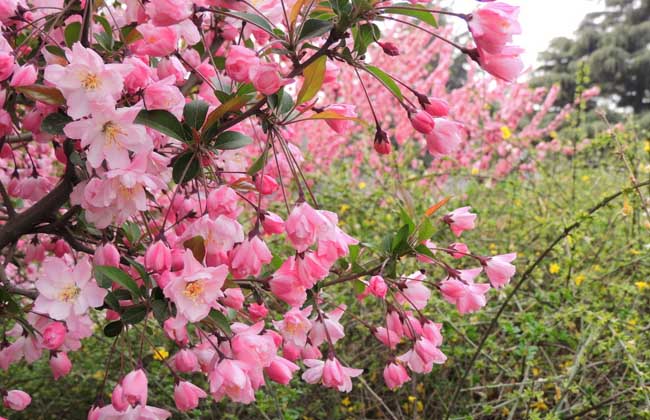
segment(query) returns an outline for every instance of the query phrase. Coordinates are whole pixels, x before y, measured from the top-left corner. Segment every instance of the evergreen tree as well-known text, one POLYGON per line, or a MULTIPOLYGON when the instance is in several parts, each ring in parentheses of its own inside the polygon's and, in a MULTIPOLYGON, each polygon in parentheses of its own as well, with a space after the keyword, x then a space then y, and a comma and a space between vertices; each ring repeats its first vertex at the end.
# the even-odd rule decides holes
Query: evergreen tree
POLYGON ((650 0, 605 0, 605 10, 588 14, 581 24, 574 39, 561 37, 553 39, 548 50, 540 54, 541 65, 536 72, 533 85, 545 86, 560 82, 562 88, 562 95, 560 99, 563 104, 573 100, 576 87, 575 76, 580 62, 584 61, 588 64, 591 71, 592 82, 600 86, 602 90, 602 96, 608 98, 619 107, 631 107, 636 114, 650 110, 650 0))

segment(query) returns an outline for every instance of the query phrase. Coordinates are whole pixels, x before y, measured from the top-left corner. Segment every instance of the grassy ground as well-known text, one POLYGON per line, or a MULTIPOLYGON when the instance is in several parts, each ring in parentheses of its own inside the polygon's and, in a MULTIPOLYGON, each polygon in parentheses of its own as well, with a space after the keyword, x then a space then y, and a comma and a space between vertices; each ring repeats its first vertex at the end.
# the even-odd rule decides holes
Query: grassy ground
MULTIPOLYGON (((548 253, 509 301, 470 370, 468 366, 484 333, 521 276, 501 292, 492 292, 486 309, 478 314, 461 316, 447 303, 435 297, 427 310, 432 319, 444 323, 445 342, 442 347, 450 361, 394 393, 384 388, 380 370, 387 355, 362 325, 352 322, 337 352, 349 365, 368 368, 349 395, 295 382, 291 388, 272 386, 251 406, 207 402, 188 416, 175 413, 175 418, 238 418, 331 419, 356 418, 443 419, 457 390, 457 396, 450 418, 650 418, 650 304, 650 223, 637 191, 627 191, 588 217, 584 211, 629 185, 630 169, 640 181, 648 180, 648 146, 634 135, 619 136, 620 144, 613 137, 601 135, 592 147, 572 159, 557 155, 540 164, 538 173, 523 179, 517 173, 495 183, 479 175, 457 174, 449 181, 446 192, 416 182, 405 184, 412 196, 416 214, 423 214, 425 209, 449 193, 454 196, 447 208, 470 204, 479 215, 479 229, 462 237, 477 253, 518 252, 517 269, 522 274, 575 220, 582 223, 548 253)), ((80 353, 73 354, 73 374, 54 383, 45 362, 13 368, 7 373, 0 373, 0 380, 38 396, 21 418, 40 419, 81 419, 101 383, 109 340, 91 338, 80 353)), ((351 235, 378 240, 387 228, 399 227, 394 179, 366 172, 352 178, 343 167, 334 181, 317 187, 320 200, 341 214, 345 228, 351 235)), ((161 379, 150 381, 150 400, 152 405, 171 406, 171 380, 158 360, 148 357, 146 367, 161 379)), ((343 285, 333 293, 368 319, 379 319, 380 311, 372 302, 358 304, 349 285, 343 285)), ((444 245, 451 237, 441 231, 439 241, 444 245)), ((639 190, 643 197, 650 196, 649 187, 639 190)), ((416 267, 406 266, 400 272, 407 274, 416 267)), ((440 273, 430 272, 435 281, 440 273)), ((107 390, 115 385, 109 380, 107 390)))

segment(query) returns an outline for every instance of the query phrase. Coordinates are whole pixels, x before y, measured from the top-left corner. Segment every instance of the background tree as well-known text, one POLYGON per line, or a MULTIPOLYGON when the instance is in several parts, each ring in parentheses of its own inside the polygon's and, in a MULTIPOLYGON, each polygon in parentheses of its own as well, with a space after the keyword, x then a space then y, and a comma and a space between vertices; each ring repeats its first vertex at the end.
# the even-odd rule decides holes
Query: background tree
POLYGON ((650 51, 647 47, 650 42, 650 0, 605 0, 605 7, 603 11, 588 14, 581 24, 574 39, 563 37, 553 39, 548 50, 540 54, 541 65, 532 84, 539 86, 548 86, 555 83, 560 83, 562 93, 558 103, 565 104, 573 101, 576 88, 576 74, 580 62, 586 62, 591 70, 592 81, 601 87, 603 97, 610 99, 618 107, 630 107, 636 114, 650 110, 650 51))

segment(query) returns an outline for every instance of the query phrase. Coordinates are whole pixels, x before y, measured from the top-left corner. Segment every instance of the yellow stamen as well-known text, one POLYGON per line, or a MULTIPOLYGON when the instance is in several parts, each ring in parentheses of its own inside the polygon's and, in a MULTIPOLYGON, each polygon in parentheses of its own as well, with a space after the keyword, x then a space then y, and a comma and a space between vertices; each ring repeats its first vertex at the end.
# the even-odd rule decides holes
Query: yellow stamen
POLYGON ((87 90, 94 90, 101 86, 101 82, 99 78, 93 73, 88 72, 82 79, 81 82, 82 87, 87 90))
POLYGON ((194 300, 202 294, 204 289, 203 284, 199 281, 195 281, 187 284, 186 285, 183 294, 187 297, 194 300))
POLYGON ((71 285, 63 289, 63 291, 59 293, 59 300, 63 301, 64 302, 69 302, 75 300, 75 298, 79 295, 80 289, 75 285, 71 285))

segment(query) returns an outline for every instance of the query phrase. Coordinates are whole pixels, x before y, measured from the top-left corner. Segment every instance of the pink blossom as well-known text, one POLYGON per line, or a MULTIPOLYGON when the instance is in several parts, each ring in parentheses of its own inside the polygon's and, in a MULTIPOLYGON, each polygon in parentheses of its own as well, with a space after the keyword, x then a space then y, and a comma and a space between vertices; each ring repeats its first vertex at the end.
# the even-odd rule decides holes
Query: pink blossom
POLYGON ((464 134, 463 126, 459 123, 442 118, 435 118, 436 123, 435 127, 426 137, 427 146, 429 151, 433 156, 448 155, 456 151, 462 142, 464 134))
POLYGON ((299 370, 299 366, 288 360, 282 357, 277 356, 273 359, 271 363, 265 370, 266 373, 269 377, 272 380, 283 385, 288 385, 292 378, 295 371, 299 370))
POLYGON ((367 287, 370 293, 379 298, 384 299, 386 295, 388 288, 382 276, 372 276, 367 287))
POLYGON ((72 368, 72 364, 70 360, 65 352, 58 352, 50 358, 49 364, 55 380, 66 375, 70 372, 72 368))
POLYGON ((119 267, 120 263, 120 256, 118 251, 116 247, 111 243, 106 243, 100 245, 96 248, 94 256, 93 261, 96 265, 104 265, 116 267, 119 267))
POLYGON ((442 220, 449 225, 453 233, 458 237, 461 235, 463 231, 475 229, 476 214, 470 213, 471 207, 463 207, 457 209, 446 215, 442 220))
POLYGON ((51 83, 61 91, 67 102, 68 107, 67 112, 73 119, 77 119, 104 109, 113 107, 120 96, 123 88, 123 78, 122 74, 127 68, 122 64, 105 64, 100 56, 92 49, 83 47, 80 43, 75 43, 72 48, 66 50, 66 56, 70 64, 64 67, 58 64, 53 64, 46 67, 44 75, 45 80, 51 83))
POLYGON ((91 275, 91 265, 86 256, 73 267, 69 267, 63 260, 49 256, 43 263, 42 273, 36 284, 39 294, 35 302, 34 308, 36 312, 46 313, 54 319, 63 320, 72 315, 83 315, 91 307, 100 307, 108 291, 97 286, 91 275))
POLYGON ((19 390, 9 390, 3 398, 3 402, 5 407, 17 411, 22 411, 31 403, 31 399, 30 395, 23 391, 19 390))
POLYGON ((199 370, 199 365, 198 360, 194 352, 188 349, 181 349, 176 353, 171 361, 171 365, 179 372, 186 373, 194 372, 199 370))
POLYGON ((13 74, 12 78, 10 82, 10 86, 14 87, 25 86, 30 85, 35 83, 37 79, 37 71, 34 65, 24 65, 15 70, 13 74))
POLYGON ((121 390, 121 397, 126 404, 133 406, 137 404, 146 405, 148 393, 148 380, 146 374, 142 369, 138 369, 127 374, 121 381, 121 390))
POLYGON ((281 217, 274 213, 266 211, 262 217, 261 222, 263 229, 265 234, 281 234, 284 230, 284 222, 281 217))
POLYGON ((174 386, 174 400, 177 408, 181 411, 187 411, 198 407, 199 399, 208 397, 205 391, 189 382, 185 381, 181 381, 174 386))
POLYGON ((248 312, 253 322, 266 318, 269 312, 267 307, 262 303, 251 303, 248 307, 248 312))
POLYGON ((265 175, 255 177, 255 185, 257 189, 261 194, 266 195, 272 194, 279 189, 279 185, 275 179, 275 178, 265 174, 265 175))
POLYGON ((237 360, 223 359, 218 364, 209 374, 210 392, 216 401, 221 401, 224 396, 228 396, 232 401, 248 404, 255 400, 254 391, 249 377, 246 371, 246 364, 237 360))
POLYGON ((241 288, 227 288, 224 292, 224 296, 221 300, 222 304, 237 311, 241 310, 243 306, 245 299, 241 288))
POLYGON ((163 110, 167 110, 180 119, 182 115, 185 102, 184 96, 175 84, 175 78, 171 76, 151 84, 144 89, 144 103, 147 109, 152 110, 158 109, 163 110))
POLYGON ((449 252, 452 257, 456 259, 460 259, 469 254, 469 250, 467 245, 463 243, 457 242, 458 243, 453 243, 448 246, 448 247, 451 251, 449 252), (457 252, 452 252, 455 251, 457 252))
POLYGON ((483 69, 494 76, 507 82, 514 82, 521 73, 524 67, 523 61, 520 57, 524 50, 515 46, 507 46, 499 54, 490 54, 483 51, 479 51, 479 63, 483 69))
POLYGON ((428 134, 432 132, 435 126, 435 122, 432 116, 427 112, 421 110, 410 116, 411 123, 414 129, 419 132, 424 134, 428 134))
POLYGON ((326 222, 319 213, 315 210, 307 203, 304 202, 294 207, 291 213, 285 223, 285 229, 289 240, 293 247, 299 252, 303 252, 313 244, 316 240, 318 231, 322 225, 326 222))
POLYGON ((389 389, 394 390, 401 387, 405 383, 411 379, 406 370, 400 363, 393 362, 385 366, 383 373, 383 377, 385 382, 389 389))
POLYGON ((442 117, 446 117, 449 113, 449 108, 450 108, 449 104, 446 100, 439 98, 427 98, 427 102, 424 105, 424 110, 428 113, 435 118, 442 117))
POLYGON ((262 266, 269 263, 272 259, 272 255, 264 241, 258 235, 239 244, 231 252, 230 269, 234 276, 241 278, 245 278, 249 276, 256 276, 261 272, 262 266))
POLYGON ((296 307, 293 308, 284 314, 283 319, 279 321, 273 321, 273 324, 277 330, 281 333, 285 341, 291 344, 301 348, 305 346, 307 341, 307 336, 311 328, 312 324, 308 317, 311 313, 312 307, 308 306, 302 310, 296 307))
POLYGON ((234 45, 229 48, 226 56, 225 69, 228 76, 232 79, 238 82, 246 82, 250 81, 250 70, 259 65, 259 59, 254 51, 243 46, 234 45))
POLYGON ((359 376, 363 373, 363 369, 356 369, 342 366, 337 358, 328 358, 325 362, 314 359, 308 359, 304 360, 305 365, 309 367, 303 374, 302 377, 307 383, 314 384, 322 381, 323 386, 337 389, 341 392, 350 392, 352 388, 351 378, 359 376))
POLYGON ((119 169, 128 167, 131 163, 129 152, 140 153, 146 153, 154 148, 152 142, 147 135, 144 125, 134 124, 134 120, 140 109, 135 108, 121 108, 116 110, 110 109, 105 109, 95 114, 91 118, 72 122, 65 126, 64 131, 67 136, 74 139, 81 139, 81 147, 88 147, 87 157, 90 164, 93 168, 99 168, 105 159, 110 169, 119 169))
POLYGON ((284 79, 280 76, 278 65, 274 63, 260 63, 249 68, 249 77, 256 90, 265 95, 271 95, 275 93, 283 86, 292 82, 292 80, 284 79))
POLYGON ((499 255, 492 257, 487 257, 483 264, 489 280, 493 287, 498 289, 509 283, 516 271, 516 267, 510 263, 516 258, 517 254, 515 253, 511 253, 509 254, 499 255))
POLYGON ((15 66, 14 56, 10 52, 0 51, 0 81, 3 81, 9 78, 12 74, 14 70, 15 66))
POLYGON ((342 119, 327 119, 326 122, 328 126, 338 134, 346 134, 354 124, 353 119, 357 117, 354 105, 346 104, 333 104, 325 107, 324 111, 339 115, 342 119))
POLYGON ((521 26, 517 20, 519 12, 519 7, 513 6, 500 2, 494 2, 485 5, 477 10, 472 14, 468 24, 477 45, 481 49, 491 54, 500 53, 506 45, 512 41, 512 36, 521 33, 521 26))
POLYGON ((245 363, 255 366, 268 367, 275 356, 277 352, 277 347, 273 336, 268 334, 260 334, 264 327, 264 321, 259 321, 251 326, 247 326, 243 324, 232 326, 233 330, 236 334, 231 340, 231 346, 234 356, 239 360, 245 363))
POLYGON ((162 57, 171 55, 176 49, 179 37, 177 32, 173 26, 161 27, 155 26, 150 23, 145 23, 136 27, 137 31, 141 34, 143 38, 130 45, 132 50, 138 54, 162 57))
POLYGON ((407 304, 417 309, 423 309, 427 304, 431 294, 431 290, 425 286, 424 281, 426 277, 423 273, 418 271, 407 277, 407 279, 404 283, 404 287, 400 286, 400 291, 396 294, 396 298, 399 303, 403 305, 407 304))
POLYGON ((475 269, 463 270, 458 271, 459 278, 455 278, 449 277, 440 283, 440 290, 444 298, 449 302, 456 305, 459 313, 464 314, 474 312, 487 304, 485 294, 490 288, 490 284, 478 284, 474 283, 474 278, 478 276, 482 270, 480 267, 475 269))
POLYGON ((145 254, 145 267, 149 270, 155 271, 160 273, 168 270, 171 268, 172 258, 170 249, 162 240, 157 241, 148 248, 145 254))
POLYGON ((187 0, 153 0, 145 4, 146 13, 151 17, 151 23, 157 26, 168 26, 176 24, 190 17, 193 11, 192 2, 187 0))
POLYGON ((224 215, 233 219, 237 218, 242 209, 239 206, 239 198, 234 190, 225 185, 211 191, 210 192, 207 199, 207 209, 211 218, 215 218, 220 215, 224 215))
POLYGON ((164 322, 163 327, 166 335, 169 339, 173 340, 179 345, 186 345, 189 340, 186 327, 187 321, 182 315, 176 315, 178 316, 169 318, 164 322))
POLYGON ((272 276, 269 282, 269 285, 272 293, 280 299, 292 306, 299 306, 303 304, 306 299, 306 288, 297 275, 296 265, 294 256, 284 262, 280 267, 272 276))
POLYGON ((347 305, 341 304, 333 310, 326 313, 316 314, 312 319, 312 327, 309 336, 310 342, 315 346, 320 346, 323 342, 327 341, 333 344, 345 336, 344 328, 339 321, 343 314, 347 305))
POLYGON ((190 250, 186 250, 183 258, 184 264, 182 272, 175 274, 173 279, 164 289, 164 294, 175 303, 179 314, 191 322, 197 322, 206 317, 211 309, 216 303, 217 298, 223 296, 221 289, 228 274, 227 267, 222 265, 217 267, 205 267, 196 260, 190 250))
POLYGON ((51 322, 42 332, 42 345, 46 348, 50 350, 57 350, 64 342, 66 338, 67 330, 64 324, 60 322, 51 322))
POLYGON ((303 254, 296 257, 290 257, 295 259, 298 278, 307 289, 311 288, 319 281, 326 277, 329 273, 330 263, 322 258, 315 252, 308 251, 303 254))

